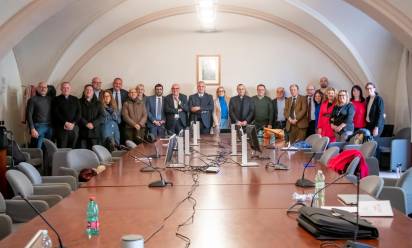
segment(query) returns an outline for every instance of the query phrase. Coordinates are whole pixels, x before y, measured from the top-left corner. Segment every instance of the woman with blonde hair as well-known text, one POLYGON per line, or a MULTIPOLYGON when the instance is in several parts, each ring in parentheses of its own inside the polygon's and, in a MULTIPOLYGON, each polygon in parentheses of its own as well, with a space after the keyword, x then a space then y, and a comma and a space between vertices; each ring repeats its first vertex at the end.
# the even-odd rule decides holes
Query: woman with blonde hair
POLYGON ((108 90, 105 90, 100 93, 100 100, 103 106, 104 112, 104 119, 102 123, 101 131, 101 135, 103 143, 108 139, 113 140, 118 147, 120 144, 120 135, 118 123, 119 125, 121 121, 121 116, 118 110, 116 102, 112 96, 112 92, 108 90))
POLYGON ((214 100, 213 122, 213 126, 216 130, 227 129, 229 128, 229 110, 228 105, 230 98, 226 95, 225 90, 223 86, 219 86, 216 90, 216 97, 214 100))
POLYGON ((331 120, 331 127, 335 134, 336 139, 339 141, 346 141, 350 135, 352 135, 354 131, 354 122, 353 122, 355 111, 353 104, 349 100, 349 96, 347 90, 339 90, 338 95, 337 102, 332 112, 330 122, 331 120))
POLYGON ((334 131, 331 126, 330 120, 332 112, 334 108, 336 100, 335 95, 335 89, 333 88, 328 88, 326 91, 326 100, 324 100, 320 107, 319 116, 318 120, 317 133, 330 139, 330 143, 336 141, 335 134, 334 136, 334 131))

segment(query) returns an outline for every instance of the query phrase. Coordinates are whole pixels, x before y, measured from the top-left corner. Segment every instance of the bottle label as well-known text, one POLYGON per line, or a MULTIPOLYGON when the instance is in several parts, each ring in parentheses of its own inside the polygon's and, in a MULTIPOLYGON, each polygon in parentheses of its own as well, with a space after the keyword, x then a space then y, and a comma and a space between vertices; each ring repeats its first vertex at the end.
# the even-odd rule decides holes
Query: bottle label
POLYGON ((93 222, 88 222, 87 228, 90 229, 99 229, 99 221, 91 221, 93 222))

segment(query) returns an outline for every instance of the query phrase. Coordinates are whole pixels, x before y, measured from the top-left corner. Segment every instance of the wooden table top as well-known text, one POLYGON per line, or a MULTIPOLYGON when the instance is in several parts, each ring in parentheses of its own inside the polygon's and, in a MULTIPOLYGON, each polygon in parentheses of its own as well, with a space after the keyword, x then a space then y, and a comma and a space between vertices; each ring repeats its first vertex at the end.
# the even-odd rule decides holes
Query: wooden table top
MULTIPOLYGON (((176 236, 176 228, 192 214, 193 203, 185 201, 170 218, 164 221, 178 203, 184 199, 192 188, 192 173, 168 169, 164 171, 167 179, 174 182, 175 186, 164 188, 150 188, 146 185, 153 180, 158 180, 158 175, 154 173, 139 173, 140 166, 126 156, 123 161, 111 167, 95 179, 73 193, 44 214, 60 233, 66 247, 120 247, 120 238, 126 234, 140 234, 147 238, 162 225, 164 226, 144 247, 185 247, 185 242, 176 236), (95 196, 100 208, 100 235, 89 240, 85 234, 87 201, 90 195, 95 196)), ((198 174, 199 186, 194 190, 193 197, 196 201, 196 211, 192 224, 181 228, 180 232, 191 239, 191 247, 220 247, 224 248, 263 247, 318 247, 322 243, 297 225, 296 214, 286 214, 286 209, 293 204, 292 193, 311 193, 314 189, 303 189, 295 186, 294 183, 302 168, 297 166, 288 171, 279 171, 265 170, 264 166, 253 168, 243 168, 233 164, 223 165, 219 174, 198 174)), ((412 247, 412 221, 396 210, 394 218, 367 218, 379 229, 380 235, 378 240, 362 241, 379 247, 412 247)), ((49 229, 38 217, 21 226, 16 232, 0 242, 0 247, 23 247, 38 229, 49 229)), ((357 188, 344 182, 332 186, 326 189, 325 205, 341 205, 336 196, 340 193, 354 194, 357 188)), ((300 164, 308 155, 295 153, 291 155, 291 164, 300 164)), ((336 178, 337 174, 323 167, 327 177, 336 178)), ((315 168, 308 168, 308 175, 313 172, 315 168)), ((55 244, 57 244, 54 234, 50 234, 55 244)))

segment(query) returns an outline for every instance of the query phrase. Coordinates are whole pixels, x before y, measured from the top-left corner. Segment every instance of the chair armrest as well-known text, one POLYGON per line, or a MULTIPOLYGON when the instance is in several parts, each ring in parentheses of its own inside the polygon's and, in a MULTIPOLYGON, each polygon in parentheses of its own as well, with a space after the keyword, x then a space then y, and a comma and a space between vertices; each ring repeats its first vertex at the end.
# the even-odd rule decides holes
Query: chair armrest
POLYGON ((75 170, 71 168, 64 167, 60 167, 59 169, 59 173, 57 174, 64 176, 72 176, 76 178, 77 181, 78 179, 78 172, 75 170))
POLYGON ((394 208, 398 209, 400 211, 405 214, 407 205, 406 198, 406 194, 404 190, 402 188, 389 186, 384 186, 379 196, 379 199, 384 200, 388 200, 391 202, 391 206, 394 208))
POLYGON ((111 154, 113 158, 117 158, 122 156, 128 152, 129 151, 120 150, 118 151, 113 151, 111 154))
POLYGON ((31 158, 43 158, 43 151, 39 148, 21 148, 19 149, 23 152, 25 152, 29 153, 31 158))
MULTIPOLYGON (((12 200, 6 200, 6 213, 12 218, 14 222, 26 222, 37 216, 37 214, 28 204, 28 203, 22 200, 10 199, 12 200)), ((47 210, 49 206, 47 202, 42 200, 30 200, 30 203, 34 205, 34 206, 39 212, 43 212, 47 210)))
POLYGON ((340 151, 343 150, 344 146, 348 143, 346 142, 330 142, 327 147, 327 148, 334 147, 338 147, 340 151))
POLYGON ((72 176, 45 176, 41 178, 44 183, 66 183, 70 185, 72 191, 76 190, 78 187, 76 178, 72 176))
POLYGON ((398 180, 397 178, 383 178, 384 180, 384 186, 395 186, 398 180))
POLYGON ((354 144, 346 144, 348 145, 344 145, 343 150, 359 150, 361 146, 362 145, 354 144))
POLYGON ((30 153, 26 152, 22 152, 23 156, 24 156, 26 161, 29 161, 31 158, 30 153))
MULTIPOLYGON (((27 199, 31 201, 32 200, 41 200, 47 202, 47 203, 49 207, 50 208, 55 205, 63 199, 61 196, 56 194, 57 195, 36 195, 28 196, 27 199)), ((12 199, 19 199, 21 200, 20 196, 17 196, 12 199)))
POLYGON ((63 198, 71 194, 71 189, 70 185, 61 183, 57 184, 53 184, 39 185, 33 185, 34 195, 57 195, 55 194, 62 196, 63 198))
POLYGON ((347 175, 346 178, 347 180, 356 185, 357 183, 357 176, 353 175, 347 175))
POLYGON ((379 147, 385 147, 390 148, 391 146, 391 142, 393 138, 394 137, 375 137, 377 138, 373 138, 376 140, 379 147))
POLYGON ((4 214, 0 214, 0 226, 2 227, 0 230, 0 240, 4 238, 9 235, 12 231, 12 220, 8 215, 4 214))

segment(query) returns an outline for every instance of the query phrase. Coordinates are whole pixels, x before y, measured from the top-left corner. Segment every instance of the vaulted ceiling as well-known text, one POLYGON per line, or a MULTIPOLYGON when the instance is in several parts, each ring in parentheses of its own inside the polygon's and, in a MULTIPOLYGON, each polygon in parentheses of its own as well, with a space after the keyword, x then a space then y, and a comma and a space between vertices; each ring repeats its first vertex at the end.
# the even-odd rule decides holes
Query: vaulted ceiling
MULTIPOLYGON (((22 80, 28 82, 43 80, 57 81, 65 79, 70 80, 96 53, 121 36, 145 24, 172 16, 195 12, 195 0, 36 0, 0 0, 0 58, 13 48, 19 68, 22 80)), ((253 0, 218 0, 218 11, 223 14, 227 13, 256 18, 285 28, 311 43, 332 59, 351 81, 365 81, 374 79, 371 67, 365 60, 360 48, 367 39, 383 33, 394 37, 400 45, 412 50, 412 1, 400 0, 253 0)), ((372 38, 368 45, 373 50, 385 46, 372 38)))

